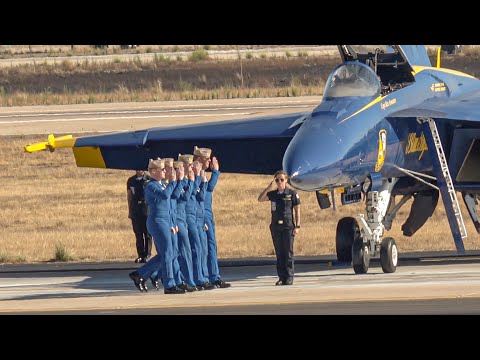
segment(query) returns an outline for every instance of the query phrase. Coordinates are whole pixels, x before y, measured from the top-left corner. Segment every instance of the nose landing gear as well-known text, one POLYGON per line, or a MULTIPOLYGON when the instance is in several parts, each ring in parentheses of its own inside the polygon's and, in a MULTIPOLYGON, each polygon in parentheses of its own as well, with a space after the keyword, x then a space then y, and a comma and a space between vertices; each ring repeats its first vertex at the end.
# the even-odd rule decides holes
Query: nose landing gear
POLYGON ((388 179, 383 181, 378 191, 369 191, 366 196, 366 217, 362 214, 358 215, 357 219, 351 218, 344 218, 340 220, 337 226, 337 256, 343 259, 347 259, 346 253, 347 247, 351 249, 351 258, 353 269, 356 274, 364 274, 368 272, 370 262, 370 258, 380 254, 380 260, 383 272, 388 273, 392 273, 396 271, 398 260, 398 250, 394 239, 390 237, 383 238, 385 227, 385 220, 391 221, 399 207, 395 207, 387 217, 387 212, 390 204, 391 192, 397 180, 398 179, 388 179))

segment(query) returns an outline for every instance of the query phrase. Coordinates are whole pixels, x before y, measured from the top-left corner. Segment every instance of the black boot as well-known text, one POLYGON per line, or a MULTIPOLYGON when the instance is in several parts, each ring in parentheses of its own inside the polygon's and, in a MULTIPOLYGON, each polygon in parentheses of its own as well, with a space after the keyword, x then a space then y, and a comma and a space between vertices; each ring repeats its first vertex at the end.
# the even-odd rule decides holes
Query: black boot
POLYGON ((135 271, 131 273, 130 272, 129 277, 133 280, 134 284, 140 292, 143 292, 148 291, 143 287, 144 280, 142 279, 137 271, 135 271))

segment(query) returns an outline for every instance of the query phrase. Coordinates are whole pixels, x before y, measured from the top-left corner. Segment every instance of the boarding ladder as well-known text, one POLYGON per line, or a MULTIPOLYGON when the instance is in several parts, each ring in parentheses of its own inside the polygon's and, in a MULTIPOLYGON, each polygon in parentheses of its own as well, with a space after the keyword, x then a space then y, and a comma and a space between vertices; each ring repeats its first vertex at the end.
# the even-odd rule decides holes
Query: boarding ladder
POLYGON ((444 152, 436 124, 434 119, 430 118, 422 118, 423 125, 428 124, 429 131, 424 131, 432 160, 434 173, 437 179, 437 184, 440 190, 449 223, 458 253, 465 253, 463 239, 467 237, 467 233, 456 193, 450 174, 447 161, 444 152))

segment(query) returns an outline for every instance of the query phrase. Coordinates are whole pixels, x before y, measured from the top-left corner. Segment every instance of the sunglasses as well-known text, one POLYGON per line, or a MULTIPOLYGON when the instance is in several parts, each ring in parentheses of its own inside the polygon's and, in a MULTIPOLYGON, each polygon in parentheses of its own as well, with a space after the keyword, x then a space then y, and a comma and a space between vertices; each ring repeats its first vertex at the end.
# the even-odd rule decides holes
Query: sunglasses
POLYGON ((275 182, 279 183, 277 182, 283 182, 287 179, 282 178, 278 179, 277 177, 275 180, 275 182))

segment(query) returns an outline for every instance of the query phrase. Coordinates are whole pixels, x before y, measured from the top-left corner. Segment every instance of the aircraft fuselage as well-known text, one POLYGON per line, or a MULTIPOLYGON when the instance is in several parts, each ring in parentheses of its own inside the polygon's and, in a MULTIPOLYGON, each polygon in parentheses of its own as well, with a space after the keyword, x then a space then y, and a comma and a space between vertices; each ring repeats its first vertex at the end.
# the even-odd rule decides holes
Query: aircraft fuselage
MULTIPOLYGON (((480 88, 480 81, 462 73, 433 68, 418 68, 415 77, 415 82, 383 96, 364 97, 360 96, 334 97, 325 97, 321 104, 316 108, 295 135, 288 147, 283 160, 283 167, 291 177, 291 184, 298 189, 306 191, 313 191, 361 184, 371 173, 380 173, 383 178, 399 177, 404 175, 397 167, 424 173, 432 173, 432 164, 422 126, 413 111, 411 117, 405 115, 409 108, 428 100, 437 101, 443 98, 455 98, 473 89, 480 88), (403 111, 402 118, 394 115, 403 111)), ((440 122, 439 128, 446 153, 449 149, 453 130, 459 126, 459 122, 445 120, 440 122)), ((479 123, 468 123, 470 127, 480 127, 479 123)))

